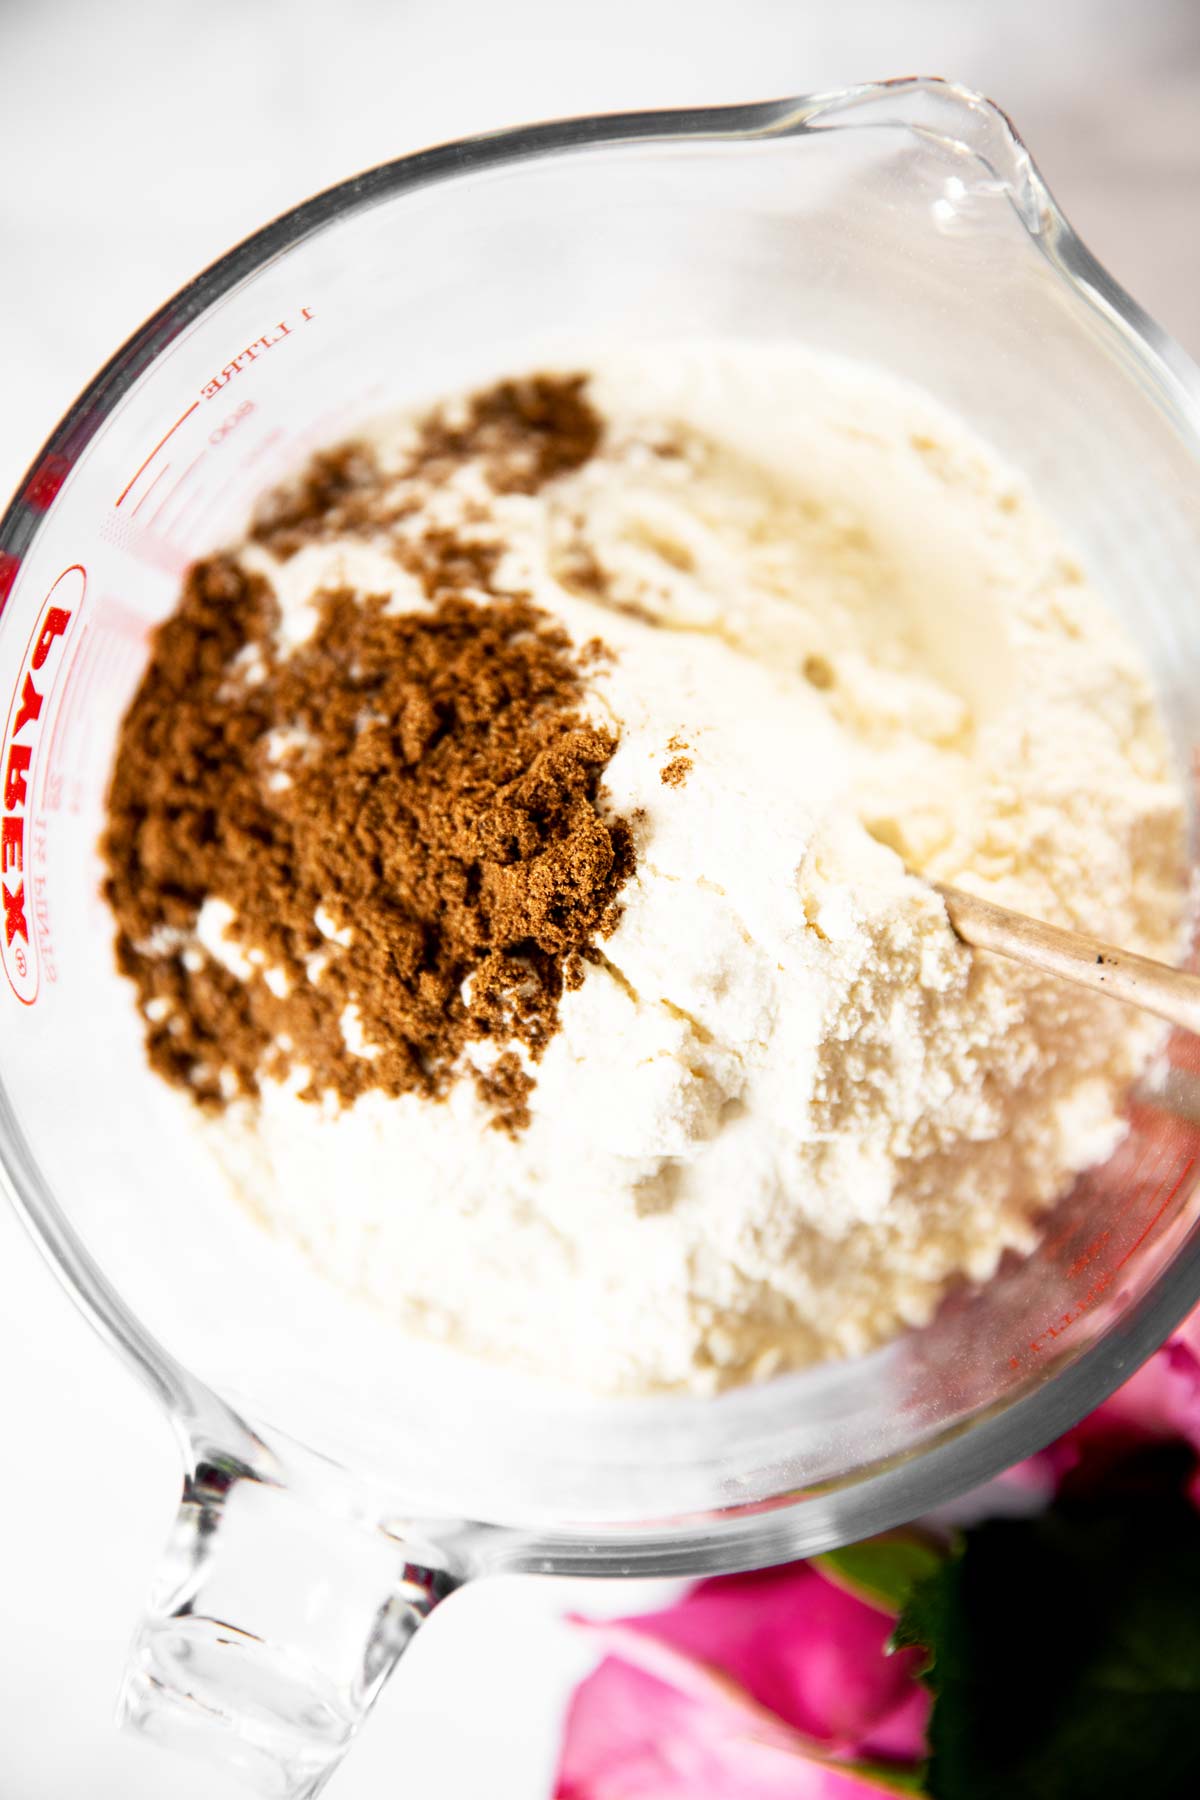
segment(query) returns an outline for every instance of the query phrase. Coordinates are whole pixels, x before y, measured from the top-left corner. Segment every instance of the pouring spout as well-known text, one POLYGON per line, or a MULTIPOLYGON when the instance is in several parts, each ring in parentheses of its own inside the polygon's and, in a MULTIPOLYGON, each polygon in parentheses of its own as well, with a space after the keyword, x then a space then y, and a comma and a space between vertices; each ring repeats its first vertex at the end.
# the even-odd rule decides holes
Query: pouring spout
POLYGON ((956 177, 965 195, 1006 196, 1031 234, 1039 235, 1058 219, 1058 211, 1025 145, 1009 117, 1000 107, 970 87, 941 78, 924 76, 904 78, 863 85, 803 101, 797 111, 804 130, 876 127, 908 133, 939 149, 956 167, 956 177))

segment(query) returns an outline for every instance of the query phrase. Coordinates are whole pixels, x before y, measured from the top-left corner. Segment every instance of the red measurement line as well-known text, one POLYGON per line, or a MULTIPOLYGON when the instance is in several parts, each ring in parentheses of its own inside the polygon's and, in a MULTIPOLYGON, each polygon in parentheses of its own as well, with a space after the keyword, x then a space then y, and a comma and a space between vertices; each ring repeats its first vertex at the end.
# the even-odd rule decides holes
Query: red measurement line
MULTIPOLYGON (((1153 1214, 1136 1238, 1107 1273, 1103 1274, 1078 1304, 1078 1311, 1070 1309, 1058 1324, 1048 1326, 1029 1342, 1028 1348, 1036 1355, 1040 1354, 1042 1341, 1047 1336, 1056 1338, 1072 1326, 1090 1310, 1098 1298, 1110 1288, 1116 1276, 1150 1234, 1179 1194, 1181 1188, 1195 1166, 1196 1159, 1191 1157, 1153 1214)), ((1009 1368, 1019 1368, 1020 1354, 1009 1357, 1009 1368)), ((1165 1176, 1159 1192, 1166 1181, 1165 1176)))
POLYGON ((207 452, 203 448, 197 456, 172 486, 165 497, 148 522, 147 529, 153 531, 158 520, 167 507, 207 452))
POLYGON ((198 501, 203 503, 210 491, 202 485, 197 485, 184 499, 170 525, 171 538, 182 542, 181 533, 182 522, 185 518, 189 519, 189 531, 191 527, 191 518, 198 501))
POLYGON ((1133 1255, 1156 1225, 1178 1194, 1180 1189, 1195 1165, 1195 1158, 1190 1158, 1164 1200, 1133 1243, 1127 1249, 1113 1267, 1112 1274, 1115 1275, 1133 1255))
POLYGON ((202 520, 207 518, 219 504, 244 477, 244 471, 239 467, 220 488, 208 497, 206 503, 197 514, 189 520, 189 533, 194 534, 198 529, 202 520))
POLYGON ((88 649, 94 626, 85 620, 75 651, 63 681, 62 695, 46 749, 44 771, 41 778, 40 801, 41 810, 46 810, 46 793, 55 764, 57 751, 62 737, 71 699, 71 690, 78 677, 88 649))
POLYGON ((136 517, 139 512, 164 476, 169 472, 171 465, 168 461, 158 473, 132 510, 131 517, 136 517))
MULTIPOLYGON (((75 730, 79 727, 86 733, 91 715, 87 701, 95 685, 97 669, 103 644, 97 642, 97 627, 91 626, 81 640, 80 649, 69 673, 71 688, 64 693, 47 752, 46 771, 41 784, 42 804, 45 805, 47 786, 57 766, 65 761, 75 730)), ((64 768, 61 772, 64 781, 66 773, 64 768)))
POLYGON ((259 443, 255 450, 250 453, 247 459, 247 466, 257 461, 277 444, 285 435, 283 428, 277 428, 259 443))
POLYGON ((120 640, 113 637, 103 624, 98 624, 90 640, 90 655, 77 691, 73 697, 73 724, 77 730, 66 732, 57 750, 62 765, 57 772, 63 785, 59 796, 62 809, 77 814, 80 810, 80 794, 85 773, 94 772, 96 758, 86 755, 95 722, 94 700, 105 692, 111 683, 115 650, 121 650, 120 640))
POLYGON ((191 405, 169 429, 151 451, 124 489, 114 504, 119 508, 136 482, 149 464, 173 434, 199 406, 200 402, 196 400, 191 405))

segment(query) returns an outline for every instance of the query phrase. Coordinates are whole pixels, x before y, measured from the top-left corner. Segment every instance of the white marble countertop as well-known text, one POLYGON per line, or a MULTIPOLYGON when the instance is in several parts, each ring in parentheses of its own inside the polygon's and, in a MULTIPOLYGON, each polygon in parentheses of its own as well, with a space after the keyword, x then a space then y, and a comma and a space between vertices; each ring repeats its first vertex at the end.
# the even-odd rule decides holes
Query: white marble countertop
MULTIPOLYGON (((267 217, 352 171, 442 138, 553 114, 765 97, 914 72, 947 74, 985 90, 1012 114, 1075 226, 1117 277, 1195 353, 1200 354, 1200 10, 1191 1, 1011 0, 1002 8, 943 0, 849 0, 835 9, 795 1, 619 0, 563 6, 560 0, 341 0, 335 8, 301 0, 159 0, 149 9, 126 0, 6 0, 0 8, 0 492, 9 493, 47 432, 98 364, 182 281, 267 217)), ((175 1508, 177 1457, 165 1423, 64 1301, 11 1216, 0 1206, 0 1793, 4 1800, 212 1800, 209 1776, 114 1734, 109 1722, 126 1640, 175 1508)), ((545 1793, 560 1703, 583 1660, 556 1615, 588 1597, 547 1584, 508 1582, 458 1597, 422 1634, 333 1789, 344 1800, 537 1799, 545 1793)))

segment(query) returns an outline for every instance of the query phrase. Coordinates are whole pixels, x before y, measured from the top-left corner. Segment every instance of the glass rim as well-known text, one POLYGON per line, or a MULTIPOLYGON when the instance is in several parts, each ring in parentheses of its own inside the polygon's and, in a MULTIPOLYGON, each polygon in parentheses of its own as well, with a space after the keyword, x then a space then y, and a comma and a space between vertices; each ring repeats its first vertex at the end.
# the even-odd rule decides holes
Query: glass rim
MULTIPOLYGON (((322 190, 246 237, 178 290, 110 358, 64 415, 30 464, 0 522, 0 615, 29 550, 54 509, 37 499, 39 479, 48 468, 60 475, 55 492, 141 376, 198 317, 276 257, 333 224, 420 189, 557 155, 666 141, 746 143, 804 136, 820 130, 891 127, 934 138, 970 155, 1005 189, 1025 229, 1062 277, 1132 346, 1161 403, 1200 447, 1200 370, 1088 252, 1065 219, 1005 113, 971 89, 939 78, 914 77, 762 102, 582 116, 468 136, 389 161, 322 190), (933 99, 959 125, 951 134, 905 114, 905 106, 933 99)), ((549 1529, 480 1523, 470 1555, 478 1571, 571 1574, 676 1575, 735 1570, 781 1562, 891 1528, 955 1498, 1033 1453, 1107 1398, 1161 1343, 1200 1298, 1200 1228, 1198 1221, 1149 1289, 1098 1341, 1024 1393, 931 1437, 899 1460, 862 1467, 822 1491, 734 1505, 700 1518, 549 1529)), ((202 1456, 205 1443, 245 1453, 245 1474, 262 1476, 264 1446, 225 1402, 181 1365, 141 1326, 84 1245, 41 1175, 0 1080, 0 1182, 58 1277, 100 1333, 151 1388, 183 1434, 189 1463, 202 1456)))

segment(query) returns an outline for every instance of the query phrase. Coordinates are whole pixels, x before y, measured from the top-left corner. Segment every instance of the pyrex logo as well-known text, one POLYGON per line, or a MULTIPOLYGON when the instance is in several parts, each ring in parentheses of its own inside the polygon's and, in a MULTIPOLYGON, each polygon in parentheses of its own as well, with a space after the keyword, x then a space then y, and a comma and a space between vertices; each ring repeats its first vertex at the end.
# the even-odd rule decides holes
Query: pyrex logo
POLYGON ((0 954, 8 980, 19 1000, 28 1005, 37 997, 39 978, 29 867, 32 768, 43 722, 44 707, 61 664, 62 642, 82 601, 86 584, 85 570, 77 564, 60 575, 46 599, 22 659, 10 704, 0 753, 3 776, 3 812, 0 816, 0 896, 4 905, 0 933, 0 954))

